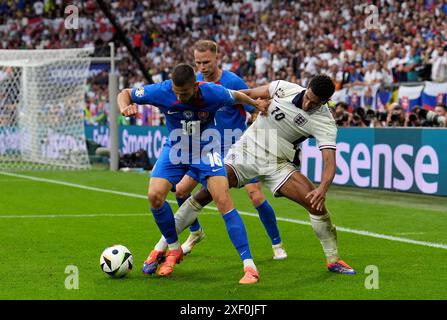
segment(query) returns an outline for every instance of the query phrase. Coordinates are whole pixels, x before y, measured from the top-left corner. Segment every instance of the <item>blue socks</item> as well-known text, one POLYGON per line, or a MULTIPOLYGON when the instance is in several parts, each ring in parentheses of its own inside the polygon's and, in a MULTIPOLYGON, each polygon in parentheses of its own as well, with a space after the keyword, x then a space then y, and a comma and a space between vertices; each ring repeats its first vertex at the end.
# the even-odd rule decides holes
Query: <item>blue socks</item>
POLYGON ((260 218, 270 238, 273 246, 274 245, 281 243, 281 240, 278 227, 277 226, 276 217, 273 209, 266 199, 260 206, 256 207, 260 218))
POLYGON ((151 208, 151 212, 152 212, 156 223, 160 231, 165 238, 168 244, 174 243, 178 241, 178 238, 175 226, 175 222, 174 215, 171 208, 169 204, 165 201, 162 206, 158 209, 151 208))
POLYGON ((234 246, 238 252, 240 256, 242 261, 246 259, 252 259, 252 258, 248 242, 248 239, 245 227, 243 221, 235 208, 231 211, 223 215, 223 219, 224 219, 229 236, 234 246))
POLYGON ((188 199, 190 195, 186 196, 188 197, 182 198, 176 197, 176 200, 178 204, 178 208, 179 207, 188 199))
MULTIPOLYGON (((190 232, 194 232, 199 230, 201 227, 198 221, 198 219, 195 219, 193 223, 190 226, 190 232)), ((188 196, 184 198, 180 198, 176 197, 177 202, 179 207, 188 199, 190 195, 188 195, 188 196)))
POLYGON ((199 223, 198 219, 195 219, 193 223, 190 226, 190 232, 194 232, 199 230, 201 227, 200 223, 199 223))

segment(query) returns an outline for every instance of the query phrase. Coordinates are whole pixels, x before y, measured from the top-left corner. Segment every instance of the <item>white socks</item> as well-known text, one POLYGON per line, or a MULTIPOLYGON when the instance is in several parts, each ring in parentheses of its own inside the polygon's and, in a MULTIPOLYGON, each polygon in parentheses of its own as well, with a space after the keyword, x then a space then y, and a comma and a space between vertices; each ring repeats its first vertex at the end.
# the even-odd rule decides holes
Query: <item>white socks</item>
POLYGON ((329 263, 335 262, 339 259, 337 243, 336 229, 334 225, 332 225, 328 211, 325 215, 314 215, 309 213, 310 218, 313 229, 316 235, 319 239, 323 248, 323 250, 329 263))
MULTIPOLYGON (((174 216, 177 234, 179 234, 193 223, 199 214, 203 207, 191 196, 187 199, 177 211, 174 216)), ((164 237, 162 236, 157 244, 155 245, 154 249, 158 251, 165 251, 168 245, 164 237)))
POLYGON ((176 250, 180 248, 181 246, 179 242, 177 240, 176 242, 168 245, 170 251, 171 250, 176 250))
POLYGON ((243 259, 244 270, 246 267, 250 267, 253 268, 256 272, 257 270, 257 269, 254 263, 253 259, 245 259, 244 261, 243 259))

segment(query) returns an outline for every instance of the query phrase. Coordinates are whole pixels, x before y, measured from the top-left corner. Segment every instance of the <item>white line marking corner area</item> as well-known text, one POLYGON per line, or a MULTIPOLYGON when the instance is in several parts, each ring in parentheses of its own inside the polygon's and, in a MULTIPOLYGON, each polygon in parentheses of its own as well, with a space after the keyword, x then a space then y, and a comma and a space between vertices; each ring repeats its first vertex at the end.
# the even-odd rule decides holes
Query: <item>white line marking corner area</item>
MULTIPOLYGON (((87 190, 112 194, 135 198, 146 199, 146 195, 137 194, 99 188, 56 180, 42 178, 0 171, 0 174, 13 177, 48 183, 56 184, 87 190)), ((423 246, 443 249, 447 249, 447 244, 435 243, 410 239, 375 233, 363 230, 359 230, 338 226, 336 230, 340 231, 364 236, 393 241, 406 243, 423 246)), ((68 217, 85 217, 108 216, 144 216, 144 213, 139 213, 133 214, 91 214, 43 215, 14 215, 0 216, 0 218, 45 218, 68 217)), ((287 222, 304 225, 311 225, 310 222, 302 220, 278 217, 277 215, 277 220, 287 222)), ((247 216, 258 217, 258 214, 249 212, 239 211, 240 214, 247 216)), ((205 209, 217 211, 217 208, 208 205, 205 209)), ((176 201, 168 200, 171 203, 176 203, 176 201)))

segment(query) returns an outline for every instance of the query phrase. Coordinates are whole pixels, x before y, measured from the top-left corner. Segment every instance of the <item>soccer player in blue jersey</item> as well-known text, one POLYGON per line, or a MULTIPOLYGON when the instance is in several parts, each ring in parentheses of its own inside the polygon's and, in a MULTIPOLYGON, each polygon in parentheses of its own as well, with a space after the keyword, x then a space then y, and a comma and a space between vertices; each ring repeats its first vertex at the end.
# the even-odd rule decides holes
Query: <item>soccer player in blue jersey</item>
MULTIPOLYGON (((248 89, 248 87, 242 79, 235 74, 229 71, 225 71, 219 68, 218 57, 218 49, 217 45, 214 41, 206 40, 201 40, 196 43, 194 53, 195 63, 198 70, 197 79, 199 81, 213 82, 232 90, 237 90, 248 89)), ((283 247, 279 231, 276 220, 275 212, 263 193, 261 184, 258 179, 253 179, 244 186, 253 205, 257 211, 271 241, 273 252, 273 259, 278 260, 287 258, 287 254, 283 247)), ((221 153, 225 156, 228 152, 230 148, 240 137, 247 128, 246 110, 251 113, 256 109, 248 105, 237 105, 236 108, 233 106, 225 106, 218 110, 215 117, 218 129, 221 136, 221 153)), ((179 184, 176 187, 176 195, 179 206, 180 207, 197 185, 199 180, 193 171, 189 171, 179 184)), ((182 245, 184 254, 189 253, 195 244, 199 242, 204 238, 205 234, 197 219, 196 219, 190 227, 190 234, 188 238, 182 245)), ((190 197, 188 205, 195 208, 200 209, 202 206, 190 197)), ((155 249, 162 251, 167 244, 162 242, 156 245, 155 249)))
MULTIPOLYGON (((171 275, 175 265, 183 259, 183 252, 178 240, 174 216, 171 207, 166 201, 166 196, 188 171, 194 172, 200 181, 209 191, 219 211, 222 215, 231 241, 239 253, 244 265, 244 275, 239 283, 245 284, 256 283, 259 279, 259 274, 253 261, 244 224, 235 208, 229 193, 229 187, 220 147, 220 141, 216 144, 212 135, 216 128, 214 118, 216 111, 223 106, 232 106, 236 104, 247 104, 257 108, 263 113, 267 110, 269 103, 265 100, 254 100, 242 93, 230 90, 212 83, 197 83, 193 67, 187 64, 178 64, 172 72, 172 80, 168 80, 158 84, 147 85, 143 87, 123 90, 118 96, 118 103, 121 113, 125 116, 134 116, 138 113, 136 104, 150 104, 156 106, 165 114, 169 138, 155 166, 152 171, 148 193, 149 202, 156 224, 168 243, 169 251, 158 254, 156 258, 159 262, 164 260, 157 274, 163 276, 171 275)), ((156 269, 152 265, 153 257, 149 256, 143 267, 143 273, 154 273, 156 269)))

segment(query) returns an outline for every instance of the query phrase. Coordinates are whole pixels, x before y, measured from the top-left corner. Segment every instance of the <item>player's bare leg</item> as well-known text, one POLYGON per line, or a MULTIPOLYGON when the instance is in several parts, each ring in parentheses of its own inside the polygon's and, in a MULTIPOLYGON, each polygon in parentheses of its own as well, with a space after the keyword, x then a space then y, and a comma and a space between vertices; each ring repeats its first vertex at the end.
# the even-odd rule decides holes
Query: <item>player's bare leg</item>
MULTIPOLYGON (((195 245, 205 238, 205 234, 197 218, 190 224, 190 234, 187 239, 182 245, 182 250, 185 255, 189 253, 195 245)), ((189 198, 191 193, 197 185, 199 183, 187 174, 182 179, 176 186, 176 197, 180 208, 182 204, 178 199, 185 199, 189 198)), ((193 209, 194 204, 188 203, 193 209)))
POLYGON ((173 212, 170 206, 166 201, 166 196, 172 188, 172 184, 167 180, 163 178, 157 178, 153 177, 150 181, 148 193, 148 198, 155 221, 160 231, 166 239, 169 249, 166 255, 161 251, 153 250, 143 265, 143 272, 147 274, 151 274, 155 272, 159 263, 161 263, 164 258, 165 260, 159 270, 159 275, 164 276, 171 274, 175 264, 180 262, 183 258, 183 254, 178 240, 173 212))
POLYGON ((257 211, 259 215, 260 219, 272 242, 273 256, 273 260, 282 260, 287 258, 287 254, 283 246, 277 224, 275 213, 272 207, 267 200, 262 190, 262 186, 260 182, 253 183, 249 183, 245 185, 245 188, 253 205, 257 211))
POLYGON ((280 194, 301 205, 309 212, 311 222, 314 232, 321 242, 327 261, 328 271, 346 274, 355 274, 355 270, 341 260, 339 256, 337 242, 336 229, 334 225, 332 224, 329 213, 324 205, 321 210, 313 209, 309 199, 306 199, 306 195, 316 188, 307 177, 298 172, 294 172, 291 176, 278 191, 280 194))
MULTIPOLYGON (((225 176, 213 176, 208 178, 207 183, 208 190, 224 220, 230 238, 240 257, 243 262, 244 268, 244 277, 238 282, 242 284, 249 284, 259 282, 259 275, 256 267, 253 261, 250 250, 245 226, 238 212, 235 208, 229 192, 229 182, 225 176)), ((230 179, 235 179, 231 168, 226 168, 230 170, 230 179)))

